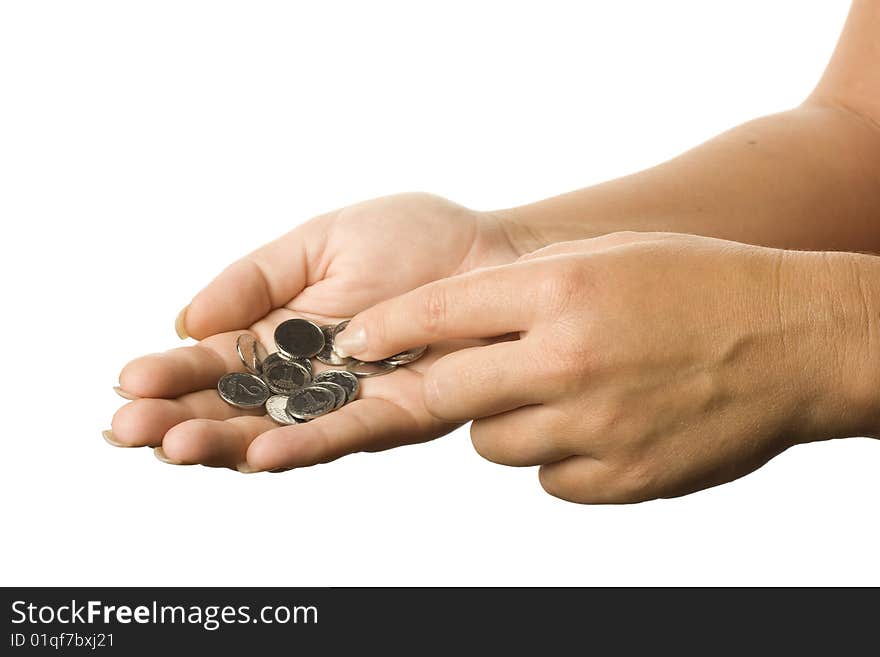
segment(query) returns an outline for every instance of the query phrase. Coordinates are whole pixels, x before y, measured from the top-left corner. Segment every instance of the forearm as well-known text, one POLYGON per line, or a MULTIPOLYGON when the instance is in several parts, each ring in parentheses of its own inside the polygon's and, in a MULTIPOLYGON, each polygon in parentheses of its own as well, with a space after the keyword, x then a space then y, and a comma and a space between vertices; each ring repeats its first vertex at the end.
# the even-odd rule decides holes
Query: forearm
POLYGON ((553 242, 583 238, 622 230, 679 232, 724 238, 741 242, 795 249, 860 251, 880 251, 880 129, 869 120, 841 107, 816 99, 790 111, 754 120, 731 130, 663 164, 629 176, 528 205, 499 212, 518 251, 529 251, 553 242))

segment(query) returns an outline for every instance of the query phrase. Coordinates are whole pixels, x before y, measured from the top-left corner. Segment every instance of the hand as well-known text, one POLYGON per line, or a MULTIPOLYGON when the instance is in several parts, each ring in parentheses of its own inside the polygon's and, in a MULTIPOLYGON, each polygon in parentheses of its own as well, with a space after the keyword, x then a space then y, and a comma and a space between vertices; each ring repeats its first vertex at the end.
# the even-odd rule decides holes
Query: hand
POLYGON ((421 398, 420 374, 437 358, 461 345, 435 345, 420 361, 388 375, 363 381, 360 398, 335 412, 306 424, 280 428, 261 411, 245 411, 228 406, 219 397, 214 386, 225 372, 243 370, 233 345, 243 330, 252 332, 269 348, 275 325, 294 316, 303 316, 323 321, 338 321, 380 301, 429 282, 480 267, 513 261, 518 255, 508 239, 502 221, 489 214, 475 212, 427 194, 407 194, 373 200, 315 218, 230 266, 193 299, 177 320, 178 333, 200 339, 198 344, 140 358, 126 365, 120 376, 120 394, 135 399, 115 413, 107 440, 119 446, 161 446, 156 455, 168 462, 232 467, 248 471, 308 465, 354 451, 373 450, 431 439, 455 427, 428 414, 421 398))
POLYGON ((519 339, 456 351, 435 361, 423 376, 423 400, 432 416, 451 424, 475 419, 470 430, 476 451, 491 461, 512 466, 540 465, 540 482, 551 495, 582 503, 630 502, 680 495, 737 478, 753 470, 794 443, 846 435, 867 435, 857 400, 873 394, 877 375, 866 375, 860 355, 875 313, 864 305, 850 262, 859 255, 781 251, 707 238, 672 234, 619 233, 597 238, 553 245, 509 264, 476 271, 432 283, 360 313, 338 337, 346 352, 365 359, 381 358, 405 348, 447 339, 485 338, 518 332, 519 339), (871 382, 857 391, 850 381, 871 382))

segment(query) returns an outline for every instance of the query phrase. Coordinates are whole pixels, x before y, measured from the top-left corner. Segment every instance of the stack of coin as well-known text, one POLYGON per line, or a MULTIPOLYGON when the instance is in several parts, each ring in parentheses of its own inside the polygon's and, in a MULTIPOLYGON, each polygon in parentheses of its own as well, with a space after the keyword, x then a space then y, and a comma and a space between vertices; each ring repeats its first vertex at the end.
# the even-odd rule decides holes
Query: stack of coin
POLYGON ((321 326, 305 319, 292 319, 281 323, 274 332, 277 351, 271 354, 250 334, 241 334, 236 343, 236 351, 247 372, 235 372, 224 375, 218 383, 218 391, 222 399, 233 406, 250 409, 264 406, 269 416, 281 425, 305 422, 342 407, 357 396, 359 389, 358 379, 385 374, 420 357, 427 347, 420 347, 405 351, 380 361, 368 362, 339 356, 333 348, 335 336, 348 324, 348 320, 335 325, 321 326), (313 357, 325 364, 345 369, 329 369, 314 375, 311 361, 313 357))

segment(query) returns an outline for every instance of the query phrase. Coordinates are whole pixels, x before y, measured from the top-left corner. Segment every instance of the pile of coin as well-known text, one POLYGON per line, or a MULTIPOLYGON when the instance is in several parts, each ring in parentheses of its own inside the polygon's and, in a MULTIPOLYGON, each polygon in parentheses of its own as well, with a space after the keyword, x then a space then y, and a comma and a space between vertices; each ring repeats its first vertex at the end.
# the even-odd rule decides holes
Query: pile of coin
POLYGON ((241 334, 236 343, 236 351, 247 372, 235 372, 224 375, 218 383, 218 391, 221 398, 234 407, 250 409, 265 406, 268 415, 279 424, 292 424, 305 422, 340 408, 357 396, 359 389, 358 379, 390 373, 399 366, 415 361, 425 352, 426 346, 405 351, 380 361, 370 362, 339 356, 334 349, 334 337, 347 326, 349 320, 333 325, 320 325, 304 319, 291 319, 279 324, 274 333, 277 351, 270 355, 260 342, 248 333, 241 334), (345 369, 330 369, 314 374, 311 357, 327 365, 345 369))

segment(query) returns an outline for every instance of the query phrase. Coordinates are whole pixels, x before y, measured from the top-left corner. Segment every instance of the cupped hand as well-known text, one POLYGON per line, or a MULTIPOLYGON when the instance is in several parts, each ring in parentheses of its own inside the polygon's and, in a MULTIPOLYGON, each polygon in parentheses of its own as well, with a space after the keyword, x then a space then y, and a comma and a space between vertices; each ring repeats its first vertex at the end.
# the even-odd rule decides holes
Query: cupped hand
POLYGON ((281 322, 295 316, 330 322, 346 318, 376 303, 435 280, 482 267, 511 261, 518 257, 501 220, 490 214, 476 212, 428 194, 406 194, 373 200, 317 217, 231 265, 193 299, 177 320, 178 334, 199 339, 198 344, 138 358, 125 366, 120 375, 119 393, 134 399, 115 414, 107 440, 119 446, 157 446, 157 457, 172 463, 223 466, 249 471, 312 465, 355 451, 373 450, 429 440, 456 426, 428 414, 421 396, 421 375, 434 361, 465 343, 435 344, 420 361, 384 376, 363 380, 360 397, 343 408, 306 424, 279 428, 262 410, 246 411, 226 405, 216 393, 216 382, 226 372, 244 370, 233 345, 243 331, 253 333, 273 352, 273 330, 281 322))
POLYGON ((337 338, 344 351, 363 359, 380 358, 412 346, 444 340, 518 334, 520 338, 456 351, 434 361, 422 376, 422 398, 431 416, 452 424, 474 419, 470 433, 476 450, 487 459, 511 466, 540 465, 540 482, 551 495, 582 503, 631 502, 679 495, 731 480, 749 472, 794 443, 852 434, 836 391, 845 385, 840 373, 859 369, 851 358, 838 309, 858 304, 840 304, 833 270, 843 271, 843 281, 852 282, 835 254, 791 252, 678 234, 621 233, 554 245, 506 264, 466 273, 426 285, 358 314, 337 338))

